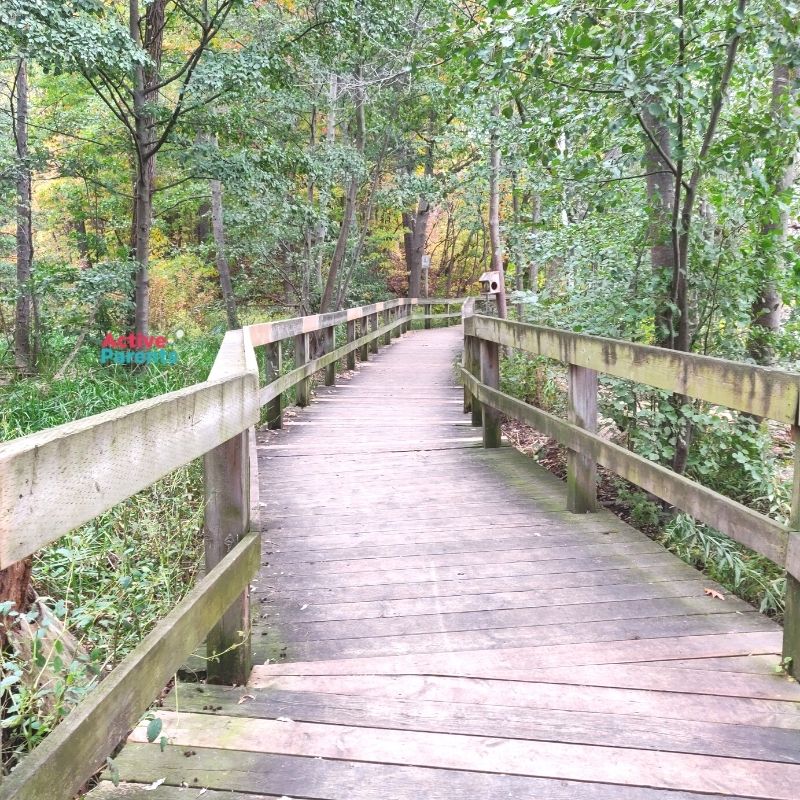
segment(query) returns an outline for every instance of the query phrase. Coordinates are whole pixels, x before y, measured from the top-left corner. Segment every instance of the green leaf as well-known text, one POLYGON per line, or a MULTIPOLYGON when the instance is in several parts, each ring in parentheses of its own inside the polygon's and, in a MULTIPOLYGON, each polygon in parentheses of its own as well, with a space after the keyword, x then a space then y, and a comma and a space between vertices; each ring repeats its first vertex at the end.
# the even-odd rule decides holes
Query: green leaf
POLYGON ((152 743, 158 738, 163 726, 163 721, 159 718, 154 718, 149 723, 147 729, 147 740, 152 743))
POLYGON ((20 681, 19 675, 6 675, 0 682, 0 689, 4 689, 20 681))

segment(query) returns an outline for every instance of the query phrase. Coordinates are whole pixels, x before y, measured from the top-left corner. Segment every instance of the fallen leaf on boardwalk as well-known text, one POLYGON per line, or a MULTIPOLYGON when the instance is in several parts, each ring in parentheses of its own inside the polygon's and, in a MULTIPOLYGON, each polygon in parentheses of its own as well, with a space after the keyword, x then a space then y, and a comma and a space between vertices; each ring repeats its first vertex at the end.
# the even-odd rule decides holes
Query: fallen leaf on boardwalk
POLYGON ((248 700, 254 700, 255 698, 254 696, 249 694, 245 694, 239 699, 237 704, 241 704, 247 701, 248 700))
POLYGON ((278 717, 277 716, 276 721, 285 722, 293 722, 292 718, 281 716, 283 717, 278 717))
POLYGON ((208 789, 206 788, 204 788, 198 793, 197 797, 199 797, 207 793, 208 789))
POLYGON ((704 588, 704 594, 711 597, 715 599, 725 600, 724 595, 718 591, 710 588, 704 588))
POLYGON ((308 604, 303 604, 305 605, 302 605, 300 610, 306 610, 308 608, 308 604))
POLYGON ((166 781, 162 778, 157 780, 148 786, 144 787, 144 791, 152 791, 156 789, 166 781))

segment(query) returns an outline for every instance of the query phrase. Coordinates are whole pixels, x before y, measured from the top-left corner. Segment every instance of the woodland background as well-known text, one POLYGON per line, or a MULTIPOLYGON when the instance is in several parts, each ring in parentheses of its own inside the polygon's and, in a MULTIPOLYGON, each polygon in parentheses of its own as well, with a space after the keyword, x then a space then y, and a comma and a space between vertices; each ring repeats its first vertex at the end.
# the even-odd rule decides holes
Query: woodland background
MULTIPOLYGON (((421 255, 431 254, 430 296, 477 294, 477 276, 488 268, 504 268, 510 316, 541 324, 795 370, 800 363, 798 172, 800 5, 772 0, 615 0, 600 7, 576 0, 427 0, 281 0, 1 0, 0 25, 0 439, 8 439, 205 379, 225 329, 258 320, 320 312, 397 296, 425 296, 421 255), (99 344, 106 331, 177 335, 180 365, 142 370, 99 365, 99 344)), ((0 597, 6 635, 26 617, 64 631, 58 662, 33 652, 49 677, 38 682, 12 645, 2 655, 3 761, 6 768, 50 730, 101 673, 114 665, 190 585, 198 566, 202 509, 199 470, 194 466, 179 471, 38 555, 29 566, 39 600, 0 597)), ((600 392, 605 435, 777 518, 785 518, 791 442, 785 429, 615 379, 606 379, 600 392)), ((782 613, 783 575, 724 536, 604 475, 603 496, 634 522, 767 612, 782 613)), ((503 366, 504 390, 551 410, 564 409, 563 374, 552 363, 510 352, 503 366)), ((509 428, 508 434, 558 472, 562 455, 530 432, 509 428)))

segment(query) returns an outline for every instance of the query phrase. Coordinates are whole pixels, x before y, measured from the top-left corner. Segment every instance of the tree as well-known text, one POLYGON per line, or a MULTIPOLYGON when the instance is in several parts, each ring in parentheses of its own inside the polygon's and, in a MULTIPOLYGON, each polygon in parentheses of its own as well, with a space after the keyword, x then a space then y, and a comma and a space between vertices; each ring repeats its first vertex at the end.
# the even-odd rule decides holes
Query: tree
POLYGON ((25 58, 19 58, 12 93, 12 103, 16 105, 13 111, 13 129, 17 159, 16 191, 17 195, 16 258, 17 297, 16 301, 14 339, 15 360, 18 371, 23 375, 31 373, 35 367, 35 355, 32 342, 32 317, 33 307, 31 283, 33 258, 31 170, 29 160, 28 135, 28 76, 25 58))
POLYGON ((149 329, 149 276, 148 267, 152 221, 153 195, 156 190, 156 158, 173 134, 178 123, 188 114, 220 97, 225 91, 225 87, 194 84, 193 79, 238 0, 218 0, 214 3, 194 2, 176 4, 168 20, 166 14, 167 0, 154 0, 143 7, 138 0, 129 0, 128 15, 129 40, 134 52, 142 53, 129 72, 98 67, 83 67, 83 74, 92 89, 126 130, 131 144, 133 157, 133 195, 131 233, 131 252, 135 267, 135 306, 133 324, 137 332, 147 333, 149 329), (192 40, 188 49, 182 46, 170 51, 170 72, 162 77, 165 37, 168 25, 192 40))

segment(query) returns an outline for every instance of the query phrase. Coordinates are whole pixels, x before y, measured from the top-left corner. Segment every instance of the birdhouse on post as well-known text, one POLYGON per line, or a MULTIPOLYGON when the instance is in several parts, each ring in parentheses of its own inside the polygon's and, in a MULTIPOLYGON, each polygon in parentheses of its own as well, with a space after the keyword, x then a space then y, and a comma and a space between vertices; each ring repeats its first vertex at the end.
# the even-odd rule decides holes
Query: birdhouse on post
POLYGON ((482 293, 488 296, 497 296, 500 292, 500 273, 497 271, 487 271, 482 274, 479 279, 482 287, 482 293))

